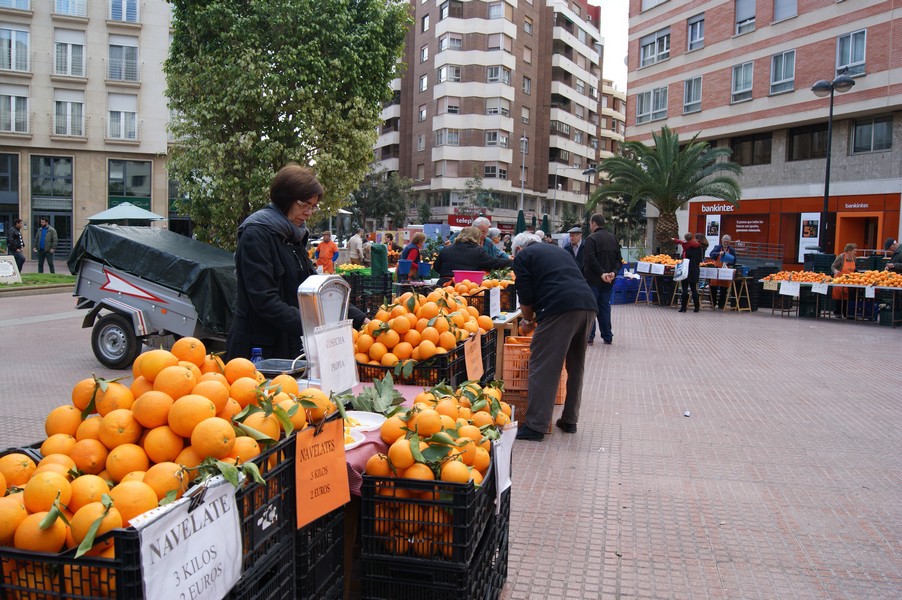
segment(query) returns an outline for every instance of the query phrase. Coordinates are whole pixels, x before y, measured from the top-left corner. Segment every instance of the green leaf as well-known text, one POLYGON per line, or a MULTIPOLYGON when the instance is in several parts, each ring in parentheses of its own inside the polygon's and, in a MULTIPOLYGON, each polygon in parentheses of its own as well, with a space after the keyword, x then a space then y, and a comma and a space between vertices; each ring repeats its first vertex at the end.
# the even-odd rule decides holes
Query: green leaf
POLYGON ((165 506, 174 502, 177 498, 178 490, 173 489, 168 492, 160 501, 158 505, 161 506, 165 506))
POLYGON ((103 520, 107 516, 112 505, 112 501, 109 495, 103 493, 101 500, 105 510, 102 513, 91 525, 85 537, 79 545, 75 557, 77 558, 89 551, 93 547, 97 532, 101 525, 103 520))
POLYGON ((404 364, 402 371, 402 375, 406 378, 411 377, 416 365, 416 362, 412 360, 407 360, 404 364))
POLYGON ((264 485, 267 483, 261 475, 258 467, 255 463, 251 462, 245 462, 241 468, 245 475, 252 479, 259 484, 264 485))
POLYGON ((261 442, 261 441, 268 444, 276 441, 267 435, 257 430, 242 423, 237 424, 237 426, 244 434, 252 438, 256 441, 261 442))
POLYGON ((236 489, 239 485, 239 477, 238 479, 239 472, 238 468, 233 465, 232 464, 217 460, 216 463, 216 467, 223 476, 225 480, 232 484, 236 489))
MULTIPOLYGON (((273 414, 280 424, 285 433, 286 436, 290 436, 294 429, 294 426, 288 413, 286 410, 279 406, 273 406, 273 414)), ((296 411, 299 407, 296 403, 290 410, 296 411)))
POLYGON ((426 441, 431 444, 436 443, 446 445, 455 445, 454 439, 446 433, 440 431, 436 433, 431 435, 426 441))
POLYGON ((420 462, 426 462, 424 457, 419 448, 420 438, 418 434, 414 432, 408 437, 409 441, 412 455, 415 461, 420 462))
POLYGON ((440 463, 453 451, 452 447, 446 446, 430 446, 420 453, 421 458, 420 462, 424 462, 428 464, 435 464, 440 463))

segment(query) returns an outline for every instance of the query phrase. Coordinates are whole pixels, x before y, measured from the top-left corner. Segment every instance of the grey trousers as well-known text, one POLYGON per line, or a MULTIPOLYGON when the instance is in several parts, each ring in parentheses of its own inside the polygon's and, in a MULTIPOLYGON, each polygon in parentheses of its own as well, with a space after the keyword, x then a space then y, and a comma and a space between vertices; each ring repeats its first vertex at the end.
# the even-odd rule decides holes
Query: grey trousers
POLYGON ((525 417, 525 425, 533 430, 543 432, 547 431, 553 413, 555 397, 563 367, 567 369, 566 399, 561 418, 563 422, 575 425, 578 421, 588 335, 597 313, 591 310, 578 310, 544 318, 537 326, 530 345, 528 404, 525 417))

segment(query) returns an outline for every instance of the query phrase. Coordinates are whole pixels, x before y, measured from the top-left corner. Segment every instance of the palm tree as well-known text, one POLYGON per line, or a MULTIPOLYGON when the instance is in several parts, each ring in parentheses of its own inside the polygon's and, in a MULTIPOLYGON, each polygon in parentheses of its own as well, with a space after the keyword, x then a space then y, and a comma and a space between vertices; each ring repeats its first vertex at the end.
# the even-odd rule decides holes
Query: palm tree
POLYGON ((678 133, 664 126, 659 133, 653 133, 653 147, 640 142, 626 142, 621 147, 621 155, 604 159, 599 166, 599 171, 605 173, 608 183, 600 187, 592 194, 588 207, 590 215, 602 199, 614 197, 629 197, 632 206, 643 201, 657 208, 660 213, 654 239, 662 249, 675 250, 671 239, 679 236, 676 211, 691 199, 705 196, 725 201, 737 206, 742 192, 739 183, 733 176, 741 174, 741 166, 728 160, 732 152, 728 147, 711 147, 707 142, 697 141, 697 134, 681 149, 678 133))

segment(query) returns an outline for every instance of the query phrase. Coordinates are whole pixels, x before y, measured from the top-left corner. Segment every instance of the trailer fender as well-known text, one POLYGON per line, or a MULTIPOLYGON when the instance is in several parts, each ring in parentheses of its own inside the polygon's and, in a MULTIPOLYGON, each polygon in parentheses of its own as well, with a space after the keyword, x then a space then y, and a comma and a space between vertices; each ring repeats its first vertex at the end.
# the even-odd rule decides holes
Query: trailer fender
POLYGON ((148 329, 143 311, 137 308, 113 298, 105 298, 97 302, 97 303, 84 318, 82 328, 89 328, 93 326, 94 322, 101 310, 105 309, 109 311, 125 315, 131 318, 135 334, 138 338, 142 338, 150 333, 148 329))

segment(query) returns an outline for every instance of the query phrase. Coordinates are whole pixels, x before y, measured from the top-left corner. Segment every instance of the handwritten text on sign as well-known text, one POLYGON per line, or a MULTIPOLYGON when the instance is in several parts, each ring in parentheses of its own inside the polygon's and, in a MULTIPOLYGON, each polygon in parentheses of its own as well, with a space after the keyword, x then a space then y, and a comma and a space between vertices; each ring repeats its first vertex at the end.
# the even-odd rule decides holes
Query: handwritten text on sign
POLYGON ((316 328, 314 335, 322 391, 328 394, 335 392, 343 392, 351 388, 358 383, 358 377, 356 361, 354 357, 354 347, 352 333, 351 321, 345 321, 341 323, 325 325, 316 328))
POLYGON ((242 565, 242 546, 236 498, 236 487, 223 480, 208 485, 203 502, 193 510, 189 511, 190 499, 183 499, 145 521, 134 524, 140 529, 141 559, 145 598, 168 598, 172 600, 198 600, 224 597, 240 578, 242 565))

